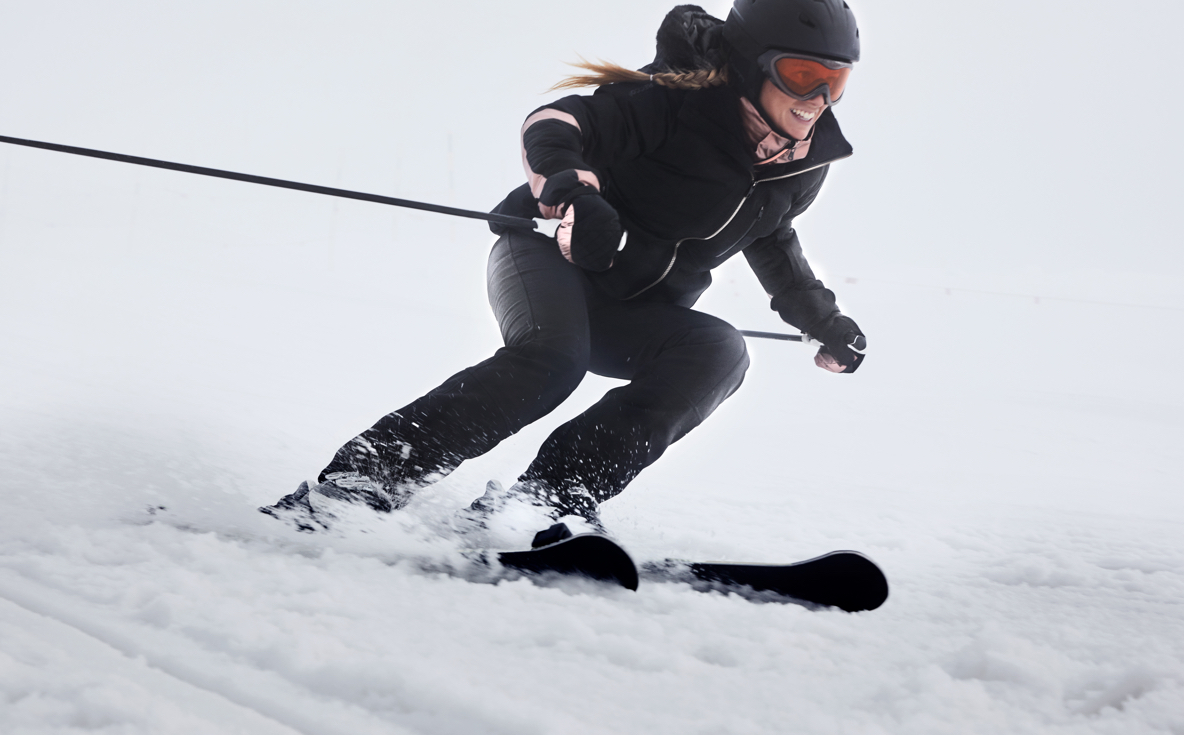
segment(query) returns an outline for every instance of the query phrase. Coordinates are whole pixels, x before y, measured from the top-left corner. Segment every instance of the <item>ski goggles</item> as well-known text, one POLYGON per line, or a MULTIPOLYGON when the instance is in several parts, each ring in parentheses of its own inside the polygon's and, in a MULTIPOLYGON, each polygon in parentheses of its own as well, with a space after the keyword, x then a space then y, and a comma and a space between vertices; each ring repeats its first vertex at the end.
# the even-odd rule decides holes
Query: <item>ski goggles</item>
POLYGON ((821 94, 828 106, 836 104, 842 96, 847 81, 853 67, 852 63, 836 61, 807 55, 776 51, 769 51, 758 57, 758 64, 767 77, 779 90, 793 98, 804 101, 821 94))

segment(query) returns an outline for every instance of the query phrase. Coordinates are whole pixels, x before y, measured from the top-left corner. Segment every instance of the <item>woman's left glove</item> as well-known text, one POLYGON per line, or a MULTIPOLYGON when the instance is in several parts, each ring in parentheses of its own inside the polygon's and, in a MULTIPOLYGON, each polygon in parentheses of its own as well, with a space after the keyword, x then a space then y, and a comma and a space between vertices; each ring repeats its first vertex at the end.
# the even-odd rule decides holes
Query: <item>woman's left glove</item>
POLYGON ((555 235, 563 255, 570 261, 588 270, 603 271, 611 266, 623 236, 618 213, 601 195, 596 187, 581 181, 573 168, 547 178, 539 197, 540 206, 556 209, 563 217, 555 235))
POLYGON ((863 361, 867 344, 865 336, 853 320, 837 311, 808 330, 808 337, 823 343, 814 360, 817 366, 832 372, 841 373, 853 373, 863 361))

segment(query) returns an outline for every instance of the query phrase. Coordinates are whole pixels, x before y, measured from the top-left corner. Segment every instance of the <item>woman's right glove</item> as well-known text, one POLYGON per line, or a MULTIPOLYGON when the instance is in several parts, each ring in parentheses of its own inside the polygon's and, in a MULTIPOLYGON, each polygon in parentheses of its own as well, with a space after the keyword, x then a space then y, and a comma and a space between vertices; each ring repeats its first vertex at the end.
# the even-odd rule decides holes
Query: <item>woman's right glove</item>
POLYGON ((852 319, 837 312, 808 330, 808 337, 823 343, 814 360, 817 366, 832 372, 853 373, 863 361, 867 343, 865 336, 852 319))
POLYGON ((570 261, 590 271, 604 271, 611 266, 622 239, 623 233, 617 212, 602 196, 595 186, 579 181, 577 170, 569 169, 547 178, 539 197, 539 204, 562 213, 562 220, 555 235, 563 255, 570 261))

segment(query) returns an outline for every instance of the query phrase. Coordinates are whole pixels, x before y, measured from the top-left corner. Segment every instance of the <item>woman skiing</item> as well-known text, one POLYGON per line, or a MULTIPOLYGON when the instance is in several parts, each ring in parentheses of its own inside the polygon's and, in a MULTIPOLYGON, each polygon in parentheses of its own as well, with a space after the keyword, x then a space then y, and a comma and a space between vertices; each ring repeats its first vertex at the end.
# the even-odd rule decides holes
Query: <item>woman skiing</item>
POLYGON ((415 492, 552 411, 573 392, 587 372, 629 381, 553 432, 515 485, 505 491, 494 485, 467 510, 476 521, 510 501, 526 501, 550 517, 579 516, 597 524, 597 505, 618 494, 635 476, 706 418, 740 386, 749 362, 743 337, 728 323, 690 308, 711 282, 710 270, 742 252, 783 320, 823 344, 814 361, 832 372, 853 372, 862 362, 866 339, 807 265, 792 222, 815 200, 831 163, 852 154, 832 113, 860 51, 855 18, 843 0, 737 0, 725 23, 690 4, 670 11, 658 32, 658 56, 640 72, 606 64, 581 64, 591 75, 569 78, 560 87, 598 85, 593 95, 567 97, 539 108, 525 120, 520 143, 528 180, 494 210, 509 215, 561 219, 555 238, 531 231, 500 229, 488 261, 488 293, 505 345, 487 360, 461 371, 422 397, 385 417, 341 448, 311 487, 307 484, 265 511, 311 512, 310 494, 363 503, 381 512, 403 507, 415 492))

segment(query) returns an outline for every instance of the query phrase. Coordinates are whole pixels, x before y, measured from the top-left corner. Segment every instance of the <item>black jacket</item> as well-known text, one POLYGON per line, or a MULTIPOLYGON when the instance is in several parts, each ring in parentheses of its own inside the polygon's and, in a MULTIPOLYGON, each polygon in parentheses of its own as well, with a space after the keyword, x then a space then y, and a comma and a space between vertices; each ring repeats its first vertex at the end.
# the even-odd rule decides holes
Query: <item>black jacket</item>
MULTIPOLYGON (((691 307, 711 282, 710 270, 742 251, 772 300, 771 305, 787 323, 805 331, 837 311, 834 294, 816 279, 804 257, 791 222, 814 202, 831 163, 853 153, 829 108, 818 119, 808 155, 800 161, 755 167, 755 154, 742 126, 737 92, 727 86, 695 91, 677 90, 651 83, 605 85, 590 96, 571 96, 545 106, 570 114, 579 122, 579 131, 563 121, 549 120, 533 124, 524 137, 525 152, 533 170, 547 177, 571 167, 591 169, 600 177, 604 197, 615 207, 628 234, 627 244, 608 270, 588 276, 615 298, 664 301, 691 307)), ((495 211, 525 217, 539 216, 537 202, 526 185, 512 192, 495 211)))

